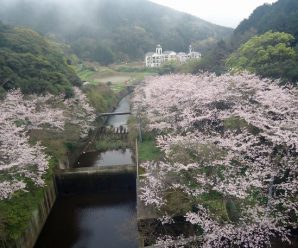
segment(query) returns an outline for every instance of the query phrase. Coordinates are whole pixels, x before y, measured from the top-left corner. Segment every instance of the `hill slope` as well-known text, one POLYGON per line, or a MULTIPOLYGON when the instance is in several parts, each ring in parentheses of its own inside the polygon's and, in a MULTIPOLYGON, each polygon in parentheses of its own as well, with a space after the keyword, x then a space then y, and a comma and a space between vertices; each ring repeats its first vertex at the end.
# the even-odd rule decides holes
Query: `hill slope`
POLYGON ((234 31, 233 36, 233 41, 237 44, 242 43, 246 41, 254 35, 258 34, 262 34, 270 30, 274 32, 284 32, 292 34, 295 38, 297 44, 298 36, 298 0, 280 0, 275 3, 271 4, 265 4, 255 9, 248 19, 243 20, 234 31))
POLYGON ((56 94, 64 92, 68 94, 72 94, 72 85, 80 85, 80 80, 72 69, 66 64, 66 59, 55 44, 30 29, 24 28, 15 28, 4 25, 0 23, 0 91, 13 89, 14 88, 20 88, 25 93, 37 93, 39 94, 49 92, 56 94))
POLYGON ((3 3, 0 12, 0 17, 5 22, 17 25, 23 25, 28 26, 44 34, 51 34, 71 44, 76 53, 82 57, 98 60, 113 60, 138 59, 142 58, 146 52, 153 50, 158 43, 163 45, 164 49, 169 50, 184 51, 188 49, 189 44, 197 42, 199 40, 207 40, 213 38, 217 40, 229 36, 233 29, 223 27, 209 23, 193 16, 162 6, 156 4, 146 0, 113 0, 115 1, 104 0, 92 1, 80 0, 73 2, 71 6, 61 3, 57 3, 53 0, 40 1, 34 0, 2 0, 3 3), (99 53, 106 53, 105 58, 98 58, 99 53))
MULTIPOLYGON (((270 31, 275 32, 284 32, 293 35, 294 39, 291 39, 290 44, 283 44, 291 50, 293 47, 293 53, 298 54, 298 0, 280 0, 272 4, 265 4, 255 9, 248 19, 244 19, 237 27, 229 39, 219 42, 203 56, 202 60, 193 68, 187 69, 195 73, 202 70, 215 72, 219 74, 226 72, 230 69, 226 66, 225 62, 230 55, 242 46, 245 47, 245 43, 249 41, 254 35, 262 35, 265 33, 270 31)), ((277 70, 281 72, 277 75, 296 83, 297 81, 297 71, 295 68, 298 62, 298 55, 291 57, 290 61, 282 61, 286 63, 281 67, 282 59, 278 59, 273 67, 268 65, 268 69, 273 71, 277 70)), ((262 52, 264 57, 264 46, 257 55, 250 56, 254 58, 254 59, 261 60, 261 56, 262 52)), ((258 70, 263 77, 264 75, 264 69, 263 72, 260 66, 258 70)), ((276 56, 272 52, 267 59, 271 58, 271 56, 276 56)), ((253 47, 256 51, 257 51, 257 47, 253 47)))

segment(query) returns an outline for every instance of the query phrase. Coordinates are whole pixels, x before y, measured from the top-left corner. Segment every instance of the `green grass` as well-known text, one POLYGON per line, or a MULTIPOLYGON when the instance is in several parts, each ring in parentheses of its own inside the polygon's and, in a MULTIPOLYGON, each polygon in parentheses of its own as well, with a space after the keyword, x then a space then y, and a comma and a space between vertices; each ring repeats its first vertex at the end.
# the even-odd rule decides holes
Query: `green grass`
POLYGON ((207 193, 202 194, 197 200, 199 201, 197 202, 208 208, 211 213, 215 216, 219 218, 219 220, 226 221, 230 220, 229 219, 228 213, 226 207, 226 201, 223 195, 220 193, 216 191, 212 191, 212 190, 207 193))
POLYGON ((225 129, 231 130, 239 132, 241 132, 242 129, 247 129, 251 134, 256 135, 259 133, 260 133, 261 130, 251 124, 250 124, 244 119, 236 116, 232 116, 224 120, 224 125, 225 129))
POLYGON ((114 150, 121 149, 125 149, 130 147, 130 145, 128 141, 128 134, 107 134, 109 135, 99 137, 99 139, 97 140, 95 145, 97 150, 101 151, 114 150))
POLYGON ((154 140, 146 140, 146 139, 142 141, 144 142, 139 142, 139 161, 142 162, 146 161, 159 160, 162 154, 158 147, 157 148, 154 140))
POLYGON ((126 85, 122 83, 117 83, 119 84, 113 84, 111 85, 111 89, 116 93, 120 92, 126 88, 126 85))
POLYGON ((129 65, 122 65, 114 66, 114 70, 121 72, 134 73, 158 74, 158 68, 152 68, 144 67, 144 65, 143 64, 135 65, 131 64, 129 65))
POLYGON ((87 69, 84 70, 80 71, 77 72, 77 73, 81 80, 85 81, 89 81, 90 77, 96 73, 93 71, 91 71, 87 69))
POLYGON ((103 140, 96 143, 96 149, 100 151, 115 150, 124 149, 128 148, 128 146, 127 142, 120 140, 115 140, 111 141, 107 140, 103 140))
POLYGON ((39 141, 41 141, 42 145, 46 147, 45 152, 56 158, 63 159, 67 157, 67 153, 69 152, 77 146, 77 143, 80 138, 80 129, 78 126, 67 123, 66 124, 63 132, 58 132, 55 130, 49 130, 39 129, 30 131, 30 144, 34 144, 39 141))
POLYGON ((129 81, 132 77, 132 75, 130 74, 119 74, 116 72, 113 73, 113 74, 107 77, 96 77, 96 75, 93 77, 96 81, 105 83, 110 82, 113 84, 117 84, 122 83, 129 81))
POLYGON ((169 190, 165 193, 165 197, 167 204, 163 207, 162 211, 178 216, 183 215, 187 212, 196 207, 197 204, 201 204, 207 208, 213 216, 215 216, 220 222, 229 221, 231 220, 236 221, 239 219, 239 215, 238 210, 234 203, 230 200, 227 201, 224 196, 220 193, 215 191, 211 191, 207 193, 202 194, 199 198, 194 198, 179 190, 169 190))
POLYGON ((23 192, 19 192, 14 195, 14 197, 8 200, 0 200, 0 210, 5 226, 4 236, 5 236, 7 240, 15 240, 19 238, 26 229, 29 222, 32 216, 32 212, 37 209, 38 205, 42 200, 43 196, 43 189, 36 189, 29 193, 23 192))
POLYGON ((191 208, 192 210, 193 203, 189 196, 185 192, 178 190, 168 190, 165 194, 165 198, 167 203, 161 210, 161 211, 171 215, 171 214, 177 216, 184 216, 186 212, 188 212, 191 208))
POLYGON ((110 88, 116 93, 120 92, 125 89, 126 85, 131 85, 143 80, 144 80, 145 76, 153 75, 157 74, 153 71, 148 70, 142 67, 137 69, 127 66, 125 70, 119 70, 118 65, 113 65, 113 67, 109 67, 101 66, 99 64, 88 62, 85 63, 80 65, 74 66, 72 67, 76 72, 82 81, 87 81, 94 85, 103 84, 109 83, 110 88))
MULTIPOLYGON (((1 222, 5 225, 4 232, 0 230, 0 237, 3 236, 8 240, 15 240, 21 237, 21 236, 28 227, 28 224, 32 217, 32 212, 37 209, 40 203, 42 202, 44 194, 44 188, 37 187, 32 181, 27 180, 27 186, 26 190, 29 192, 20 191, 15 193, 11 199, 0 200, 0 225, 1 227, 1 222)), ((50 168, 48 173, 44 177, 47 185, 51 184, 53 169, 57 164, 57 160, 51 159, 49 163, 50 168)))
POLYGON ((90 104, 96 109, 96 112, 104 112, 110 109, 111 107, 116 105, 118 99, 116 94, 115 93, 107 84, 103 84, 93 85, 89 84, 91 85, 87 85, 84 87, 84 91, 86 94, 90 104))

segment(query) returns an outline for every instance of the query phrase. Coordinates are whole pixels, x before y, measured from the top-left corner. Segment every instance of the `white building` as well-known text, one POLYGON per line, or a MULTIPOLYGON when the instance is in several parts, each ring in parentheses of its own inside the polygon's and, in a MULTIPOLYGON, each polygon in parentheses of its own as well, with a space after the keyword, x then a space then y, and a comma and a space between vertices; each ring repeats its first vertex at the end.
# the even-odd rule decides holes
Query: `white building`
POLYGON ((163 63, 173 61, 177 61, 181 63, 185 63, 187 60, 192 59, 200 59, 202 55, 198 52, 193 52, 190 44, 189 48, 189 52, 188 54, 181 52, 177 54, 176 52, 172 51, 167 51, 163 52, 162 49, 161 45, 157 45, 155 53, 154 52, 150 52, 145 55, 145 63, 146 67, 160 67, 163 63))

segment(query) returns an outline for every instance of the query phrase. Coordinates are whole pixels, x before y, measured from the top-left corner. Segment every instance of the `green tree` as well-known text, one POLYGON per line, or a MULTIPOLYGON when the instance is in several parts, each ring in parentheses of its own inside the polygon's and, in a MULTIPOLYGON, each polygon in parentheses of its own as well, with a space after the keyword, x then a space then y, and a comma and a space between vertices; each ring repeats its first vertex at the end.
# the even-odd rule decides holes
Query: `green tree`
POLYGON ((298 0, 279 0, 272 4, 265 4, 255 9, 248 19, 244 19, 233 32, 232 42, 238 45, 244 41, 246 41, 254 35, 261 35, 267 31, 272 30, 275 32, 285 32, 294 35, 296 42, 298 41, 298 0))
POLYGON ((229 42, 223 41, 225 40, 221 40, 214 44, 212 48, 212 49, 205 53, 200 60, 191 60, 186 63, 181 65, 177 70, 178 72, 187 73, 198 73, 202 71, 214 72, 218 75, 224 73, 228 70, 227 69, 225 65, 225 61, 228 57, 231 52, 231 48, 229 42))
POLYGON ((173 61, 168 61, 170 62, 165 63, 158 69, 158 73, 161 75, 173 73, 176 71, 177 67, 177 63, 173 61))
POLYGON ((9 90, 15 88, 20 88, 23 93, 31 93, 44 94, 47 92, 54 94, 59 94, 64 92, 67 96, 71 96, 72 93, 70 89, 72 85, 78 86, 82 83, 72 68, 66 63, 67 59, 64 54, 63 45, 52 41, 27 28, 14 28, 9 26, 5 26, 0 23, 0 96, 3 95, 3 90, 9 90))
POLYGON ((114 55, 112 51, 108 48, 104 46, 100 45, 98 45, 95 50, 93 59, 103 65, 107 65, 113 63, 114 61, 114 55))
POLYGON ((240 71, 245 70, 266 77, 279 78, 295 82, 298 80, 297 57, 297 52, 291 45, 295 38, 290 34, 282 32, 275 32, 269 31, 262 35, 253 37, 245 43, 226 60, 226 64, 230 69, 232 71, 240 71))

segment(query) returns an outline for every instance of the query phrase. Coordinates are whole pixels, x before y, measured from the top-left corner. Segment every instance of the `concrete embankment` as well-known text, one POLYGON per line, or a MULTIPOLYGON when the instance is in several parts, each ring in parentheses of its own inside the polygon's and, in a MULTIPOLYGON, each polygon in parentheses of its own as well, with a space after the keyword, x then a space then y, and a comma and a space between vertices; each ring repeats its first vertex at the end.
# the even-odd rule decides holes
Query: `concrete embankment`
POLYGON ((60 194, 74 194, 86 192, 118 191, 126 191, 128 190, 135 191, 136 187, 136 169, 135 165, 116 165, 112 166, 91 167, 81 168, 76 168, 61 170, 56 173, 56 179, 58 190, 60 194))
POLYGON ((36 208, 32 214, 32 217, 30 221, 26 230, 20 239, 16 240, 14 244, 9 245, 8 247, 19 248, 32 248, 34 245, 41 231, 54 204, 57 196, 57 190, 54 178, 53 179, 46 187, 45 186, 43 201, 40 202, 37 209, 36 208))
POLYGON ((32 248, 34 245, 45 223, 58 195, 58 193, 63 195, 87 192, 91 192, 124 191, 130 191, 134 192, 136 188, 135 180, 136 174, 136 169, 135 165, 122 165, 118 166, 111 166, 93 167, 72 169, 58 170, 55 177, 48 185, 45 189, 43 201, 39 205, 37 209, 32 213, 32 217, 29 223, 26 231, 19 240, 7 247, 11 248, 32 248))

